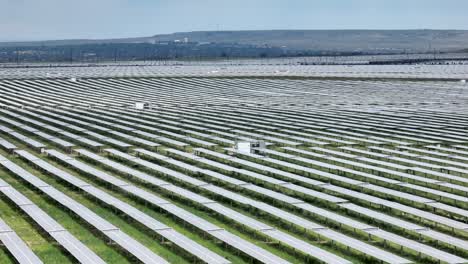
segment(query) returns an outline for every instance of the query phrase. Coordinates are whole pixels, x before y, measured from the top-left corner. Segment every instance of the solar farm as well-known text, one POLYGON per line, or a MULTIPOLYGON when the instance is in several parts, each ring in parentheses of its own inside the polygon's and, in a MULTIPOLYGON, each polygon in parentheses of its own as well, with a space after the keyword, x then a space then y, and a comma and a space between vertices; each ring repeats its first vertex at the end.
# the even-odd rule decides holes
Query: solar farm
POLYGON ((82 67, 23 69, 5 69, 0 72, 0 263, 211 263, 216 264, 239 263, 328 263, 335 264, 358 263, 444 263, 457 264, 468 263, 468 85, 458 80, 467 77, 468 65, 447 66, 407 66, 299 66, 226 67, 170 66, 82 67))

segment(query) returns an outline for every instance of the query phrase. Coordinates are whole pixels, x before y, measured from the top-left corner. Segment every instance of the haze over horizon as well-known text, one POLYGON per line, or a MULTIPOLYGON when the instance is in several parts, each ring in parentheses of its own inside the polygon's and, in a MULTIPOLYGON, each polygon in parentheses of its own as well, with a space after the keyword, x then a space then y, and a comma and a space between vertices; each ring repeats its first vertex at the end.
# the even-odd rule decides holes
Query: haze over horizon
POLYGON ((178 0, 143 0, 139 1, 121 0, 83 0, 79 1, 63 0, 0 0, 0 4, 5 8, 0 8, 0 41, 26 41, 60 39, 93 39, 138 37, 177 32, 194 31, 226 30, 319 29, 468 29, 468 21, 465 10, 468 10, 468 1, 458 0, 415 0, 411 1, 399 0, 354 0, 344 1, 340 0, 314 1, 299 0, 293 1, 267 0, 249 1, 245 0, 229 1, 204 0, 200 1, 178 0))

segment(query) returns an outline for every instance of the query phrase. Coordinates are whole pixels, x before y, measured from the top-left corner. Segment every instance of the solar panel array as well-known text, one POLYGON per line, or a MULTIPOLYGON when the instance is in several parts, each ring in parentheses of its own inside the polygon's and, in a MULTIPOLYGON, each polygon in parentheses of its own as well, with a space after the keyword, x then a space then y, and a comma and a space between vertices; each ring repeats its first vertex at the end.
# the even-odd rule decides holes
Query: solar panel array
POLYGON ((0 258, 19 263, 40 263, 50 261, 41 248, 54 243, 70 262, 93 263, 135 263, 244 263, 468 263, 468 86, 458 82, 437 81, 331 80, 326 79, 165 77, 125 78, 87 78, 76 81, 52 78, 0 80, 0 205, 17 210, 0 212, 0 258), (260 142, 265 142, 266 148, 255 148, 248 152, 234 148, 237 142, 260 142), (31 224, 31 228, 21 229, 14 220, 16 216, 31 224), (32 232, 43 238, 39 245, 32 241, 32 232), (72 226, 81 226, 86 234, 78 234, 72 226), (145 109, 135 109, 135 103, 145 103, 145 109), (93 239, 106 242, 98 247, 93 239), (68 221, 60 215, 71 216, 68 221))
POLYGON ((184 65, 164 65, 136 62, 132 65, 107 64, 101 65, 84 65, 74 64, 57 67, 36 65, 6 68, 0 67, 0 79, 20 79, 39 78, 43 79, 58 78, 92 78, 105 77, 109 78, 118 77, 195 77, 249 77, 253 76, 282 77, 286 76, 291 77, 348 78, 388 78, 395 79, 404 78, 427 79, 459 80, 468 78, 468 65, 467 60, 438 65, 358 65, 364 62, 344 62, 334 66, 332 62, 323 62, 330 65, 301 65, 297 64, 287 65, 282 61, 265 64, 258 64, 258 60, 247 60, 243 63, 236 63, 232 65, 226 65, 214 63, 210 63, 199 65, 193 65, 189 63, 184 65))

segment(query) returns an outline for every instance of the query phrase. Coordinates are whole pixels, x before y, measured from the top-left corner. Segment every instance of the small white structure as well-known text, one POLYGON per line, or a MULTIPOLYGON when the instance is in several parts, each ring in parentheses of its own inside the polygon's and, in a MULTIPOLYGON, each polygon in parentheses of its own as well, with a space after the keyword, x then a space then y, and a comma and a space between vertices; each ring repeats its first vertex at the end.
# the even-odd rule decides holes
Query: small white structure
POLYGON ((135 102, 135 109, 142 110, 148 107, 148 103, 137 102, 136 104, 135 102))
POLYGON ((464 79, 459 81, 464 84, 466 83, 466 80, 465 81, 464 79))
POLYGON ((251 153, 251 143, 249 142, 237 142, 235 147, 236 151, 244 153, 251 153))
POLYGON ((255 142, 236 142, 235 148, 237 152, 246 153, 250 153, 255 154, 264 155, 264 150, 266 146, 265 142, 263 141, 259 141, 255 142))
POLYGON ((258 141, 256 142, 252 142, 251 145, 251 153, 261 155, 265 155, 265 153, 266 143, 263 141, 258 141))
POLYGON ((74 77, 73 77, 68 80, 71 82, 77 82, 77 79, 74 77))

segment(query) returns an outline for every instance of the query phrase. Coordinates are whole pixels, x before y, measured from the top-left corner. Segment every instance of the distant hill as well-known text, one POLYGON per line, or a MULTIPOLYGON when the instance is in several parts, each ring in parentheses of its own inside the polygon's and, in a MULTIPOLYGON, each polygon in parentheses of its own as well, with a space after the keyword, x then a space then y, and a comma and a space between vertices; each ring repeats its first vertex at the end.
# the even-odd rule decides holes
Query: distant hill
POLYGON ((290 49, 311 50, 327 50, 348 51, 363 50, 361 51, 376 50, 392 50, 425 51, 432 49, 445 51, 450 50, 458 50, 466 48, 468 41, 468 30, 272 30, 270 31, 209 31, 185 32, 153 36, 154 40, 164 41, 180 39, 187 37, 190 41, 205 42, 236 42, 245 44, 266 45, 282 47, 283 46, 290 49))
POLYGON ((257 30, 253 31, 205 31, 183 32, 146 37, 117 39, 106 39, 90 40, 86 39, 41 41, 31 42, 0 42, 0 47, 23 46, 48 46, 115 43, 150 43, 162 41, 173 41, 178 40, 182 41, 186 38, 192 42, 236 43, 263 46, 273 46, 293 50, 319 50, 375 52, 379 51, 383 53, 392 51, 425 52, 429 50, 448 51, 454 51, 466 49, 468 41, 468 30, 257 30))

